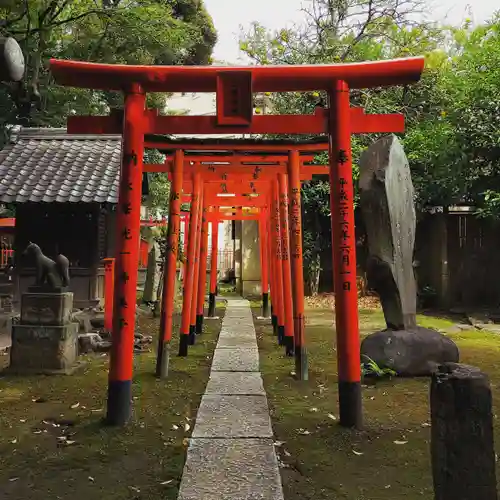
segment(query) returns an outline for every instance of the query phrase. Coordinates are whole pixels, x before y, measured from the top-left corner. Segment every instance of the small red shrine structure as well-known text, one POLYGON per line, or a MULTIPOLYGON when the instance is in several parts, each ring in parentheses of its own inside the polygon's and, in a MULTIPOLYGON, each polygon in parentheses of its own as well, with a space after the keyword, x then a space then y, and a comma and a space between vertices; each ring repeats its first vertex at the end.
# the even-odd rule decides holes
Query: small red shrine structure
MULTIPOLYGON (((345 426, 361 427, 362 417, 355 253, 351 133, 403 132, 405 119, 400 115, 365 115, 362 109, 349 107, 349 89, 408 84, 419 80, 424 66, 424 58, 408 58, 388 61, 327 65, 231 67, 133 66, 99 64, 71 61, 51 60, 51 70, 56 82, 62 85, 123 92, 125 103, 123 112, 101 117, 70 117, 67 124, 69 133, 122 133, 123 142, 117 238, 120 242, 116 256, 112 346, 108 390, 107 420, 114 425, 126 424, 131 414, 131 391, 140 217, 140 192, 144 148, 171 149, 173 153, 172 182, 167 242, 169 253, 166 264, 162 326, 163 338, 157 373, 165 372, 170 342, 174 274, 178 248, 181 195, 184 181, 189 179, 192 195, 188 248, 188 264, 183 287, 192 289, 195 284, 196 250, 204 222, 203 173, 184 167, 185 150, 226 151, 230 157, 236 150, 258 152, 265 156, 284 149, 284 145, 269 141, 255 149, 245 141, 194 146, 192 141, 173 141, 167 136, 174 134, 327 134, 330 162, 331 214, 334 271, 340 423, 345 426), (327 91, 329 98, 328 109, 318 108, 313 115, 253 115, 253 94, 258 92, 312 91, 327 91), (145 109, 146 92, 217 92, 217 113, 213 116, 161 116, 155 111, 145 109)), ((285 271, 276 275, 278 281, 283 278, 283 290, 292 290, 293 303, 283 296, 285 319, 293 317, 296 359, 300 363, 305 362, 304 327, 300 205, 300 176, 299 151, 315 151, 314 144, 297 146, 292 143, 288 145, 287 172, 278 174, 273 184, 274 200, 270 216, 280 234, 272 232, 271 240, 279 241, 285 271)), ((193 316, 193 301, 188 292, 184 296, 179 355, 187 355, 193 316)))

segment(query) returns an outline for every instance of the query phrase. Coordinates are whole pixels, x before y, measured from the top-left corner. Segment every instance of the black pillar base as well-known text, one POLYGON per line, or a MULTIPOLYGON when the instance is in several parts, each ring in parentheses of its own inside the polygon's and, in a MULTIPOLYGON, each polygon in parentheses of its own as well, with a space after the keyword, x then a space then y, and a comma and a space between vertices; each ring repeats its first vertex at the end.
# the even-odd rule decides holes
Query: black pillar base
POLYGON ((131 417, 132 413, 132 380, 126 381, 109 381, 108 386, 107 413, 105 420, 105 424, 113 426, 123 426, 127 424, 131 417))
POLYGON ((292 336, 285 336, 284 338, 285 352, 286 356, 290 356, 288 357, 294 356, 294 337, 292 336))
POLYGON ((196 324, 195 331, 197 335, 202 334, 203 328, 203 321, 204 317, 203 314, 196 316, 196 324))
POLYGON ((264 318, 268 318, 269 316, 269 294, 267 293, 263 293, 262 296, 262 315, 264 318))
POLYGON ((348 427, 352 427, 358 429, 362 429, 362 410, 361 387, 361 382, 346 382, 338 381, 339 399, 339 422, 341 426, 348 427))
POLYGON ((184 357, 188 355, 189 337, 189 335, 181 332, 180 335, 179 351, 178 355, 182 357, 184 357))
POLYGON ((284 345, 285 331, 285 329, 283 325, 279 325, 277 326, 277 330, 278 344, 280 345, 284 345))
POLYGON ((209 294, 208 311, 208 317, 212 318, 215 317, 216 303, 216 295, 215 293, 211 293, 209 294))
POLYGON ((295 346, 295 368, 296 376, 298 380, 307 381, 308 379, 308 363, 307 352, 306 347, 302 346, 295 346))
POLYGON ((278 319, 276 315, 272 315, 271 318, 271 322, 273 330, 273 334, 274 336, 278 336, 278 319))
POLYGON ((189 330, 189 336, 188 334, 189 340, 188 339, 189 345, 195 345, 196 337, 196 325, 190 325, 189 330))
POLYGON ((218 295, 219 294, 219 290, 218 286, 216 286, 215 293, 215 295, 218 295))
POLYGON ((170 342, 166 342, 160 341, 158 348, 157 360, 156 367, 156 371, 155 373, 157 377, 162 378, 167 378, 168 376, 170 355, 170 342))

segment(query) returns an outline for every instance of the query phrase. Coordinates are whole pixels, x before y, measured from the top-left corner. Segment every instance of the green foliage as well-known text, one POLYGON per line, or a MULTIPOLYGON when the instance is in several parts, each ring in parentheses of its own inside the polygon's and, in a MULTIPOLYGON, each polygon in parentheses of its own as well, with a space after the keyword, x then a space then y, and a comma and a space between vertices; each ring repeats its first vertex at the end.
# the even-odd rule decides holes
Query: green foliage
POLYGON ((365 355, 361 356, 366 360, 361 363, 361 371, 363 377, 375 377, 379 378, 390 377, 394 377, 398 374, 392 369, 385 367, 383 368, 379 367, 377 363, 369 357, 365 355))
MULTIPOLYGON (((369 113, 401 113, 405 115, 406 133, 401 137, 410 163, 418 208, 466 203, 478 206, 477 214, 484 217, 500 217, 500 129, 497 123, 500 106, 500 18, 497 14, 487 24, 473 27, 469 19, 459 26, 442 26, 427 22, 415 23, 415 17, 424 5, 418 0, 310 0, 304 5, 309 15, 306 27, 269 32, 257 23, 241 37, 241 48, 255 62, 261 64, 290 64, 365 61, 419 55, 425 55, 426 67, 420 83, 402 88, 351 90, 352 106, 361 106, 369 113)), ((323 230, 328 231, 329 191, 322 180, 305 183, 303 190, 306 265, 317 266, 319 249, 329 243, 330 238, 314 237, 317 218, 323 230)), ((270 94, 272 106, 276 113, 311 113, 316 105, 326 105, 327 96, 319 92, 270 94)), ((378 135, 353 136, 353 178, 357 180, 359 155, 378 135)), ((316 162, 327 163, 327 154, 316 162)), ((357 200, 357 187, 355 183, 355 204, 357 200)))
MULTIPOLYGON (((68 114, 105 114, 112 108, 122 106, 122 98, 120 94, 54 86, 47 64, 50 58, 74 59, 107 63, 138 64, 208 64, 217 37, 211 19, 200 0, 29 0, 3 0, 0 4, 0 34, 16 37, 21 46, 25 56, 27 68, 25 77, 21 84, 4 85, 0 90, 0 126, 4 129, 9 124, 20 124, 24 126, 64 126, 68 114)), ((147 105, 153 107, 165 107, 164 96, 151 94, 147 105)))

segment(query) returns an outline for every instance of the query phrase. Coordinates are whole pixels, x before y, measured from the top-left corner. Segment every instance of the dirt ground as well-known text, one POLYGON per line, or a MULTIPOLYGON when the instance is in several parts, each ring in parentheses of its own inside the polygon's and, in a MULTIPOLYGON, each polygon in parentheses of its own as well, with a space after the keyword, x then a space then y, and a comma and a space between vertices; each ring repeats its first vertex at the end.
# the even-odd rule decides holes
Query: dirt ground
MULTIPOLYGON (((434 499, 433 494, 429 442, 429 379, 396 379, 380 381, 373 387, 363 387, 364 431, 343 430, 338 424, 336 361, 334 315, 325 301, 307 309, 306 331, 309 362, 309 382, 296 381, 290 374, 294 368, 292 359, 284 357, 282 348, 278 347, 271 328, 256 320, 260 352, 261 367, 271 410, 272 421, 281 460, 285 465, 281 470, 286 500, 357 500, 434 499)), ((490 375, 494 399, 500 382, 500 336, 490 332, 469 330, 450 334, 460 348, 462 362, 480 367, 490 375)), ((382 313, 377 305, 369 301, 361 305, 360 316, 361 334, 365 335, 385 326, 382 313)), ((445 332, 458 331, 450 320, 425 315, 417 317, 419 324, 445 332)), ((500 425, 495 418, 496 443, 500 444, 500 425)), ((254 308, 255 316, 259 314, 258 308, 254 308)))
MULTIPOLYGON (((84 369, 70 376, 0 377, 0 498, 12 500, 45 500, 70 499, 75 500, 176 499, 185 459, 185 452, 196 412, 208 379, 211 361, 222 321, 206 322, 204 332, 186 358, 176 357, 178 341, 173 341, 169 380, 161 381, 154 377, 156 339, 151 352, 136 355, 133 387, 134 407, 133 421, 125 428, 110 428, 102 425, 107 387, 108 355, 94 354, 85 357, 88 362, 84 369)), ((139 321, 139 332, 156 337, 160 321, 142 316, 139 321)), ((217 315, 223 317, 224 310, 218 309, 217 315)))

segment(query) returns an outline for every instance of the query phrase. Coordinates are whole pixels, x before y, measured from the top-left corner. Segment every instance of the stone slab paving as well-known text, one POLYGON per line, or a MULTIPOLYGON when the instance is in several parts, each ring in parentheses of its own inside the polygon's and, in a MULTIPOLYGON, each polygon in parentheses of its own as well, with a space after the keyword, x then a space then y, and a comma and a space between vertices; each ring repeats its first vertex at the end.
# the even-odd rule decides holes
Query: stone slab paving
POLYGON ((205 392, 206 395, 210 394, 237 395, 265 395, 262 378, 260 373, 252 372, 212 372, 205 392))
POLYGON ((258 351, 256 347, 254 348, 228 348, 216 349, 213 360, 212 367, 212 371, 239 372, 245 371, 248 372, 259 372, 259 366, 258 351))
POLYGON ((202 399, 196 419, 196 424, 191 437, 233 438, 246 437, 262 438, 273 437, 266 396, 252 396, 205 394, 202 399))
POLYGON ((202 399, 187 454, 178 500, 283 500, 283 495, 278 463, 273 442, 273 436, 267 401, 259 368, 258 351, 255 332, 249 302, 245 300, 229 299, 212 365, 212 370, 205 394, 202 399))
POLYGON ((224 335, 226 336, 220 337, 217 345, 217 349, 232 348, 255 348, 255 338, 245 335, 236 335, 232 336, 228 335, 224 335))
POLYGON ((272 439, 192 439, 188 448, 186 465, 184 469, 178 500, 283 500, 282 487, 278 470, 278 464, 272 439))

